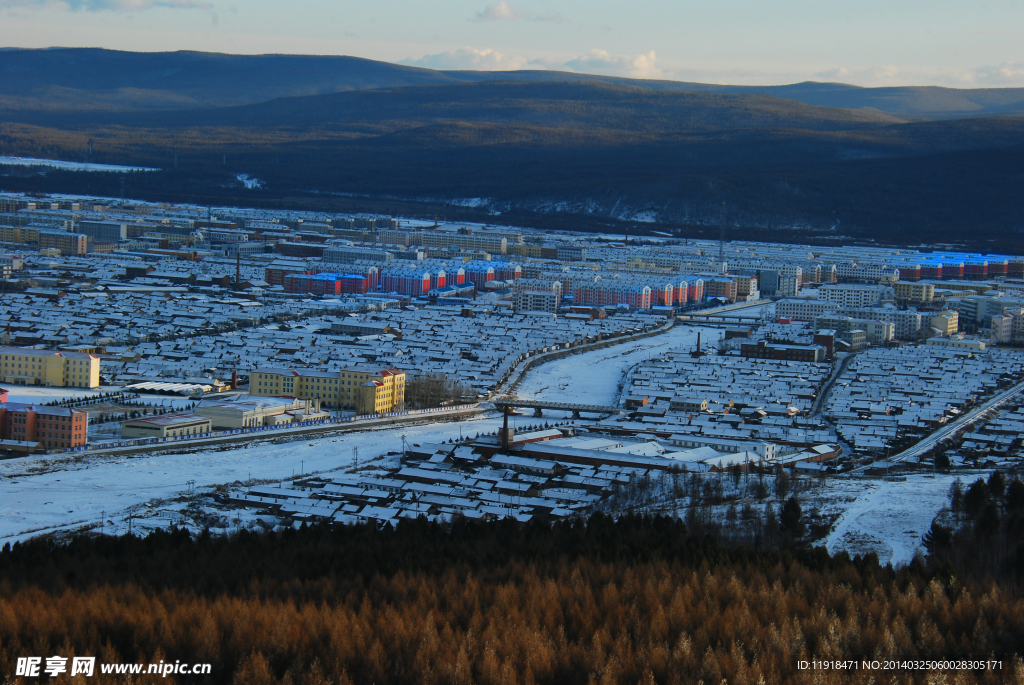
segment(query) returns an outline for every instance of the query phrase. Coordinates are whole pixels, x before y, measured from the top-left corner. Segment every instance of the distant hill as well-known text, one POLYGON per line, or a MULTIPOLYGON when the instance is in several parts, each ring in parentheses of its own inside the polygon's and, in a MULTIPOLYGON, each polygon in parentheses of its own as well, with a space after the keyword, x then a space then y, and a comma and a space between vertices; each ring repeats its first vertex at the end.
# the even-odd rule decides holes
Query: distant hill
POLYGON ((142 55, 96 50, 0 51, 0 154, 82 161, 92 139, 94 162, 157 167, 162 172, 122 175, 0 167, 0 189, 79 192, 104 195, 126 194, 145 198, 203 203, 305 206, 331 211, 394 211, 430 217, 436 214, 546 226, 698 234, 724 224, 737 236, 767 239, 874 240, 896 242, 969 242, 992 251, 1024 251, 1024 118, 1009 115, 1021 90, 866 89, 836 84, 801 84, 768 88, 745 88, 628 80, 551 72, 440 72, 356 59, 291 56, 246 57, 192 53, 142 55), (260 189, 244 188, 239 173, 261 179, 260 189), (971 111, 1002 116, 966 116, 971 111))
POLYGON ((844 84, 811 82, 778 86, 739 86, 631 79, 553 71, 480 72, 476 71, 440 71, 343 56, 267 55, 232 55, 200 52, 138 53, 85 48, 55 48, 42 50, 0 49, 0 109, 29 111, 138 110, 196 108, 252 104, 278 98, 324 94, 380 88, 499 81, 550 83, 595 82, 657 90, 728 94, 758 94, 784 98, 811 105, 855 109, 872 109, 900 118, 933 119, 988 116, 1024 115, 1024 88, 956 89, 933 87, 863 88, 844 84))

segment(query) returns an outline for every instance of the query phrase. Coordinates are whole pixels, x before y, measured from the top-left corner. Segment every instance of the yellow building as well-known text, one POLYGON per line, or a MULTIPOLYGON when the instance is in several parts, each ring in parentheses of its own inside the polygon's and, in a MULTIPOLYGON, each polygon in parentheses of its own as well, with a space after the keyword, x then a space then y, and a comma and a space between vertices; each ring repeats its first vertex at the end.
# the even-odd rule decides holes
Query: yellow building
POLYGON ((958 323, 958 312, 954 311, 943 311, 938 314, 931 317, 930 322, 931 327, 940 331, 940 335, 947 336, 951 336, 957 333, 959 328, 958 323))
POLYGON ((88 235, 58 230, 40 230, 38 236, 38 246, 40 250, 51 249, 59 249, 62 255, 73 255, 82 256, 87 254, 88 248, 88 235))
POLYGON ((404 409, 405 379, 405 372, 394 369, 385 369, 372 373, 358 367, 353 369, 347 369, 342 372, 343 377, 347 372, 356 375, 367 375, 368 379, 356 386, 355 398, 355 407, 358 414, 369 414, 382 413, 404 409))
POLYGON ((519 244, 515 245, 509 245, 508 248, 509 254, 525 257, 534 258, 541 258, 542 255, 541 246, 530 244, 519 244))
POLYGON ((18 385, 35 385, 57 387, 72 387, 95 388, 100 385, 100 359, 93 355, 84 353, 11 347, 0 347, 0 382, 18 385))
POLYGON ((39 238, 39 229, 31 227, 0 226, 0 241, 12 243, 25 243, 38 242, 39 238))
POLYGON ((365 366, 356 366, 343 369, 339 372, 266 368, 256 369, 250 376, 249 393, 254 396, 283 396, 314 400, 326 407, 342 409, 353 409, 362 414, 396 411, 404 407, 405 387, 405 372, 394 369, 381 369, 365 366))
POLYGON ((935 285, 929 283, 898 281, 892 284, 895 292, 896 300, 904 300, 914 302, 931 302, 934 298, 935 285))

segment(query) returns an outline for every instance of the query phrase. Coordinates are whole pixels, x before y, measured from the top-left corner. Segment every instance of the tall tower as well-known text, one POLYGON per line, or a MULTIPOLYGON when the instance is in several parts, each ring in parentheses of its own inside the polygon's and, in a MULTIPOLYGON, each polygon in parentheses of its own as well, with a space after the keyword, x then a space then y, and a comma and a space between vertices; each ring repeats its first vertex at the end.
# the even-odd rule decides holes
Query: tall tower
POLYGON ((719 270, 724 273, 726 269, 725 270, 724 253, 724 223, 720 227, 719 255, 719 270))

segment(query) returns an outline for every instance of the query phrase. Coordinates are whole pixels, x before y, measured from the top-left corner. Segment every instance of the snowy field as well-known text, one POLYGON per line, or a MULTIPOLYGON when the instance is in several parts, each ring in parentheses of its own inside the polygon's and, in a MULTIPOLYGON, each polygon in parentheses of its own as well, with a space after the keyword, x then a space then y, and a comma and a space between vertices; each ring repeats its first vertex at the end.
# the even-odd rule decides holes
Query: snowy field
POLYGON ((948 492, 957 476, 945 474, 936 475, 920 473, 907 475, 905 480, 834 479, 829 481, 829 496, 827 504, 822 507, 822 513, 841 512, 825 542, 827 549, 833 553, 845 550, 852 555, 876 552, 882 564, 890 562, 896 565, 909 563, 922 544, 922 537, 929 528, 934 517, 949 503, 948 492))
MULTIPOLYGON (((246 447, 219 451, 214 449, 175 454, 104 457, 91 456, 86 462, 70 458, 24 457, 0 462, 0 544, 52 532, 67 531, 98 524, 102 517, 108 522, 103 529, 109 533, 127 531, 125 520, 128 510, 159 512, 161 502, 183 496, 191 479, 202 493, 213 486, 250 480, 268 481, 292 479, 293 475, 324 473, 351 467, 356 447, 361 465, 390 451, 401 451, 403 433, 408 442, 436 442, 459 436, 460 426, 466 435, 494 432, 501 424, 498 418, 483 418, 468 421, 410 426, 275 444, 269 441, 251 443, 246 447)), ((136 523, 145 529, 145 520, 136 523)))
POLYGON ((625 344, 573 355, 543 364, 530 370, 516 389, 516 395, 521 398, 538 399, 576 403, 611 405, 617 404, 623 380, 629 369, 643 361, 656 357, 676 348, 691 349, 695 346, 698 332, 702 334, 702 347, 716 343, 724 334, 722 329, 678 325, 666 333, 625 344))
POLYGON ((93 389, 79 388, 49 387, 5 386, 9 393, 8 401, 22 403, 33 403, 76 398, 92 397, 103 392, 119 392, 124 389, 119 386, 103 386, 93 389))
POLYGON ((0 156, 0 165, 27 166, 44 166, 66 170, 77 171, 127 172, 138 171, 158 171, 152 168, 74 162, 55 160, 4 156, 0 156))

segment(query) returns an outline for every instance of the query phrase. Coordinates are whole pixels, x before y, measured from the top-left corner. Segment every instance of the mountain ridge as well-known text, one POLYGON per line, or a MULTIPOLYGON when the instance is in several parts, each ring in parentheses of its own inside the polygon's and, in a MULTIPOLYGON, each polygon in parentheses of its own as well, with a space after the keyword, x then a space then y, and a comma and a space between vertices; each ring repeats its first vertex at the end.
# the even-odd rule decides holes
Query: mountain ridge
POLYGON ((857 109, 871 108, 899 118, 936 119, 981 116, 1024 115, 1024 88, 953 89, 934 86, 904 86, 873 88, 826 82, 808 82, 770 86, 719 85, 666 80, 647 80, 559 71, 530 70, 501 72, 437 70, 346 56, 281 55, 237 55, 188 51, 153 53, 137 53, 90 48, 56 48, 40 49, 0 49, 0 110, 42 111, 51 110, 141 110, 252 104, 276 98, 378 88, 490 81, 570 82, 597 82, 659 90, 729 94, 764 94, 813 105, 857 109))

